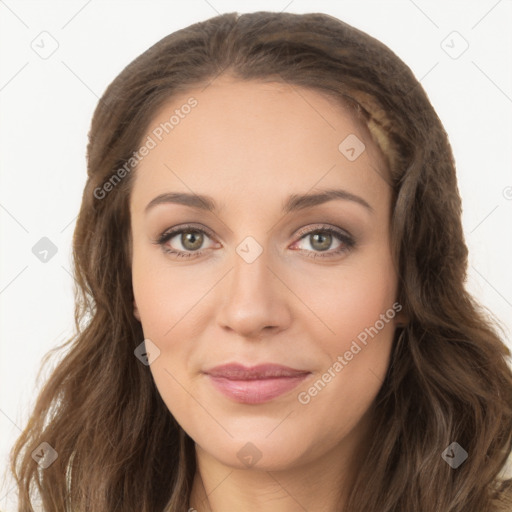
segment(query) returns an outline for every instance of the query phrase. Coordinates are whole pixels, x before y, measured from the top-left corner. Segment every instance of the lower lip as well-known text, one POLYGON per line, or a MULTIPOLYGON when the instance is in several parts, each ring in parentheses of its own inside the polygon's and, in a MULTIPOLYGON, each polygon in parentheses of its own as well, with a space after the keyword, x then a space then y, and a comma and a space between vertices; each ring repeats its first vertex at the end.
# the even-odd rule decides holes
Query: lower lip
POLYGON ((306 378, 310 374, 302 374, 292 377, 288 377, 270 378, 254 380, 232 380, 222 377, 216 377, 208 376, 214 387, 226 396, 239 403, 252 404, 258 404, 267 402, 293 389, 306 378))

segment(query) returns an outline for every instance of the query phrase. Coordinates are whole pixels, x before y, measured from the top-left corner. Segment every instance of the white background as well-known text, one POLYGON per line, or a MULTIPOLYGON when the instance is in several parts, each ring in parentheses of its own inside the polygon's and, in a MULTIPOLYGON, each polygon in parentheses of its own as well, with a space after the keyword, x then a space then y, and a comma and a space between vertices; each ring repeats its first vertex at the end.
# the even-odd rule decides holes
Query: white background
MULTIPOLYGON (((459 185, 464 207, 463 220, 470 257, 468 287, 504 326, 509 346, 512 329, 512 276, 509 268, 512 250, 512 148, 512 34, 510 27, 512 8, 511 0, 445 1, 408 0, 388 1, 261 1, 195 0, 166 2, 75 0, 58 2, 0 0, 0 108, 1 176, 0 199, 1 258, 0 289, 0 477, 3 481, 8 451, 26 421, 28 412, 48 371, 35 382, 42 357, 51 348, 67 340, 73 333, 73 281, 69 273, 72 235, 86 175, 85 149, 92 112, 106 87, 127 64, 154 43, 171 32, 223 12, 282 11, 297 13, 320 12, 331 14, 381 40, 409 65, 427 92, 450 137, 457 164, 459 185), (47 237, 58 247, 58 253, 45 264, 35 257, 31 248, 43 237, 47 237), (34 50, 44 36, 46 49, 52 44, 46 30, 59 46, 49 58, 42 59, 34 50), (445 50, 458 53, 464 43, 455 30, 470 44, 467 50, 455 60, 445 50)), ((15 511, 15 496, 10 479, 0 483, 0 511, 15 511)))

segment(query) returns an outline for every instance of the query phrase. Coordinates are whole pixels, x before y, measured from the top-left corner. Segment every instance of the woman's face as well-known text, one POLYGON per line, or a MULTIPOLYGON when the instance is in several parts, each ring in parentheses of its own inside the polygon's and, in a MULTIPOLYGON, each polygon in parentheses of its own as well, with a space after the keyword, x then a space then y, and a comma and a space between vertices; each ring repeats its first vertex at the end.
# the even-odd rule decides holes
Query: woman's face
POLYGON ((136 317, 141 321, 151 361, 149 369, 170 412, 196 443, 199 452, 231 467, 291 468, 324 455, 341 453, 364 429, 370 407, 381 386, 387 369, 400 305, 396 305, 397 281, 390 250, 389 225, 391 198, 385 163, 365 128, 321 93, 277 83, 243 82, 221 76, 205 89, 195 89, 176 97, 154 118, 143 140, 148 150, 136 169, 131 199, 133 250, 132 267, 136 317))

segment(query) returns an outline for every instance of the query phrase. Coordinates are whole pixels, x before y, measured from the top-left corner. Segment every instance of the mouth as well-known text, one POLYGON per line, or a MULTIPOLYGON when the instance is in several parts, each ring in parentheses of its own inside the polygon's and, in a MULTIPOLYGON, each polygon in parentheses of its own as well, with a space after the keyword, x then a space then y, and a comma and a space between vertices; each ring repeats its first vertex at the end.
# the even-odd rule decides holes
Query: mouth
POLYGON ((252 367, 248 367, 238 364, 229 364, 218 366, 204 372, 217 390, 235 402, 247 404, 259 404, 267 402, 290 391, 301 383, 311 372, 273 364, 264 364, 252 367))

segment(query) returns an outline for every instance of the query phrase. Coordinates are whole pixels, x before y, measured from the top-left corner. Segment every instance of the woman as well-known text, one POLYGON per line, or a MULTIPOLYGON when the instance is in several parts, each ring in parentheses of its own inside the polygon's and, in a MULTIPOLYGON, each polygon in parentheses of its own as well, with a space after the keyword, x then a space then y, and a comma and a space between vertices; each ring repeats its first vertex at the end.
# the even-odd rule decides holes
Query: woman
POLYGON ((453 157, 445 132, 422 88, 406 65, 383 44, 329 15, 260 13, 221 15, 167 36, 131 63, 107 89, 94 114, 88 148, 88 177, 74 239, 77 334, 69 343, 68 352, 41 393, 29 423, 14 448, 12 469, 18 480, 21 510, 29 510, 29 487, 36 483, 45 510, 148 511, 314 510, 356 512, 492 512, 512 509, 512 481, 501 478, 512 444, 512 375, 507 363, 509 351, 481 309, 464 288, 467 260, 453 157))

